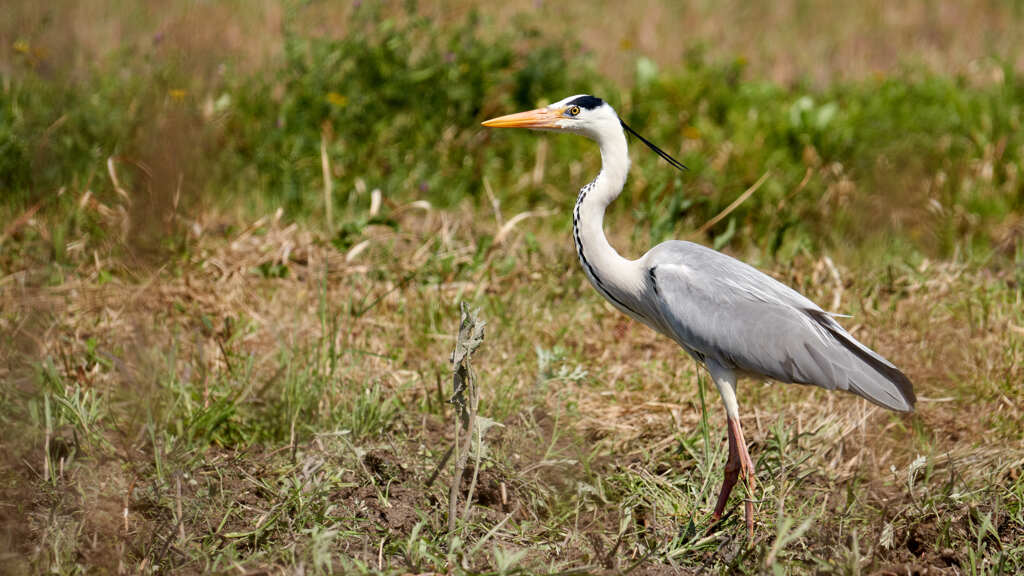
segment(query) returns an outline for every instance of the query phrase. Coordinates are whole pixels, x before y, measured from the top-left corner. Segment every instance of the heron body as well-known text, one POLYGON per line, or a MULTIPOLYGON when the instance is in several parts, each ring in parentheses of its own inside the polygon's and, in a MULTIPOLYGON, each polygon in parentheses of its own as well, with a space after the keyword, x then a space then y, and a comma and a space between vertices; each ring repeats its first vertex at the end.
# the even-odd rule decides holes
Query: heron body
MULTIPOLYGON (((739 475, 743 476, 750 491, 754 489, 754 467, 743 438, 736 392, 737 379, 743 375, 849 391, 885 408, 903 412, 912 411, 915 400, 912 384, 897 367, 852 337, 832 316, 798 292, 753 267, 715 250, 690 242, 670 241, 659 244, 635 261, 621 256, 609 243, 602 228, 605 209, 623 190, 630 166, 626 130, 631 133, 676 167, 683 168, 679 162, 631 130, 608 104, 590 95, 575 95, 544 108, 488 120, 482 125, 492 127, 516 127, 574 133, 593 139, 601 149, 602 169, 595 179, 581 189, 573 211, 573 236, 576 252, 586 276, 598 292, 622 312, 677 342, 692 358, 705 365, 722 398, 726 410, 729 450, 723 483, 713 517, 720 518, 739 475)), ((753 532, 753 506, 750 497, 744 502, 748 532, 753 532)))

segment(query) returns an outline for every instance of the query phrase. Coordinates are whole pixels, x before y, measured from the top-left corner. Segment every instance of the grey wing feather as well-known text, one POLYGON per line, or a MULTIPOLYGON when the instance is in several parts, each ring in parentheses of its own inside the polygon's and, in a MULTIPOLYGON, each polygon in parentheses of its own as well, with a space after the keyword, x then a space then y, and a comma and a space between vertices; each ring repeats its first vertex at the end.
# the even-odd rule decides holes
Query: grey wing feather
POLYGON ((916 400, 909 379, 890 362, 859 342, 836 322, 834 318, 801 294, 749 265, 703 246, 687 242, 666 242, 652 249, 643 259, 651 286, 657 296, 657 327, 668 334, 698 358, 712 358, 723 365, 745 373, 764 376, 780 381, 814 385, 853 392, 877 404, 897 411, 911 411, 916 400))

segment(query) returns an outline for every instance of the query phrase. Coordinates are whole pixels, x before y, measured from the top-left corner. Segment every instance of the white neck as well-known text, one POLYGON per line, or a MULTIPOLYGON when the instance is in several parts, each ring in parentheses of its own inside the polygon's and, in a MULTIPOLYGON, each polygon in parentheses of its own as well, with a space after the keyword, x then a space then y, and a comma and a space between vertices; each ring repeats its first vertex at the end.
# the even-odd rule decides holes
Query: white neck
POLYGON ((622 257, 609 243, 603 231, 603 218, 607 206, 618 197, 625 183, 630 164, 625 133, 616 126, 617 130, 607 130, 597 138, 602 158, 602 169, 595 180, 581 189, 574 211, 573 220, 573 231, 577 252, 587 277, 600 293, 622 311, 637 318, 639 292, 643 285, 643 278, 635 262, 622 257))

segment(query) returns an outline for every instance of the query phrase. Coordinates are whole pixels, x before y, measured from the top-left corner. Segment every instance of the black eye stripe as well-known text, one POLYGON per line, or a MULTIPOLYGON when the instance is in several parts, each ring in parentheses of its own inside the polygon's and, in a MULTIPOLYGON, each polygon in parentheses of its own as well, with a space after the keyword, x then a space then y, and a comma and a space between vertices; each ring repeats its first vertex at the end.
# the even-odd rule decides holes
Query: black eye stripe
POLYGON ((589 95, 585 95, 577 98, 568 103, 571 106, 576 105, 583 109, 592 110, 602 106, 604 103, 602 99, 589 95))

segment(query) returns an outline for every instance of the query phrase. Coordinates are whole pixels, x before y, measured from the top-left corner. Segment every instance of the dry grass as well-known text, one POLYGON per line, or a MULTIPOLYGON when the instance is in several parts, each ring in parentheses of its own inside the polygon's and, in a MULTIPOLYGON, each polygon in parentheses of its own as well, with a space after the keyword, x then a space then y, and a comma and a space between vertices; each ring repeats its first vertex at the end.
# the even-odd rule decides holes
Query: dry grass
MULTIPOLYGON (((278 566, 327 554, 326 566, 347 570, 439 567, 428 553, 414 562, 407 548, 443 532, 443 482, 424 486, 447 442, 440 382, 455 328, 457 303, 465 298, 482 306, 491 328, 478 362, 483 389, 481 413, 506 423, 487 458, 467 547, 509 516, 484 549, 534 550, 517 559, 527 567, 623 569, 637 561, 644 567, 791 564, 811 569, 814 557, 867 570, 937 569, 959 574, 977 558, 990 571, 999 557, 1019 566, 1021 433, 1021 291, 1005 273, 968 264, 928 263, 882 276, 800 259, 778 274, 825 303, 842 287, 841 310, 854 312, 853 331, 899 363, 915 381, 921 401, 916 415, 900 418, 849 396, 801 387, 747 381, 740 390, 753 454, 760 463, 760 518, 753 556, 736 539, 742 530, 729 524, 711 540, 686 540, 685 524, 703 527, 724 453, 717 398, 707 397, 710 445, 703 445, 699 374, 674 346, 609 309, 586 285, 565 242, 543 230, 538 253, 515 231, 481 260, 474 240, 499 229, 498 221, 466 211, 442 212, 411 204, 392 208, 401 234, 388 227, 368 228, 360 248, 339 252, 317 233, 272 215, 240 227, 212 214, 190 223, 186 254, 141 266, 119 257, 118 242, 90 255, 69 250, 74 263, 58 286, 46 286, 47 266, 29 266, 2 279, 2 330, 17 346, 6 351, 4 380, 15 383, 14 401, 30 408, 39 396, 39 361, 49 362, 65 393, 91 393, 101 407, 91 426, 73 418, 53 430, 31 424, 33 409, 12 411, 4 449, 11 457, 4 484, 5 538, 22 555, 25 570, 90 567, 113 571, 278 566), (374 385, 404 408, 369 437, 337 436, 341 414, 374 385), (261 431, 270 404, 294 402, 285 383, 298 361, 328 380, 296 381, 309 395, 304 421, 286 420, 284 432, 261 431), (216 406, 226 398, 233 409, 210 437, 185 439, 178 413, 216 406), (805 518, 816 526, 787 551, 772 548, 805 518), (282 491, 292 479, 304 487, 305 509, 282 491), (308 510, 319 509, 321 543, 308 510), (267 552, 267 545, 284 546, 292 556, 267 552)), ((492 555, 462 550, 467 567, 498 566, 492 555)), ((45 219, 32 218, 28 227, 45 227, 45 219)))

